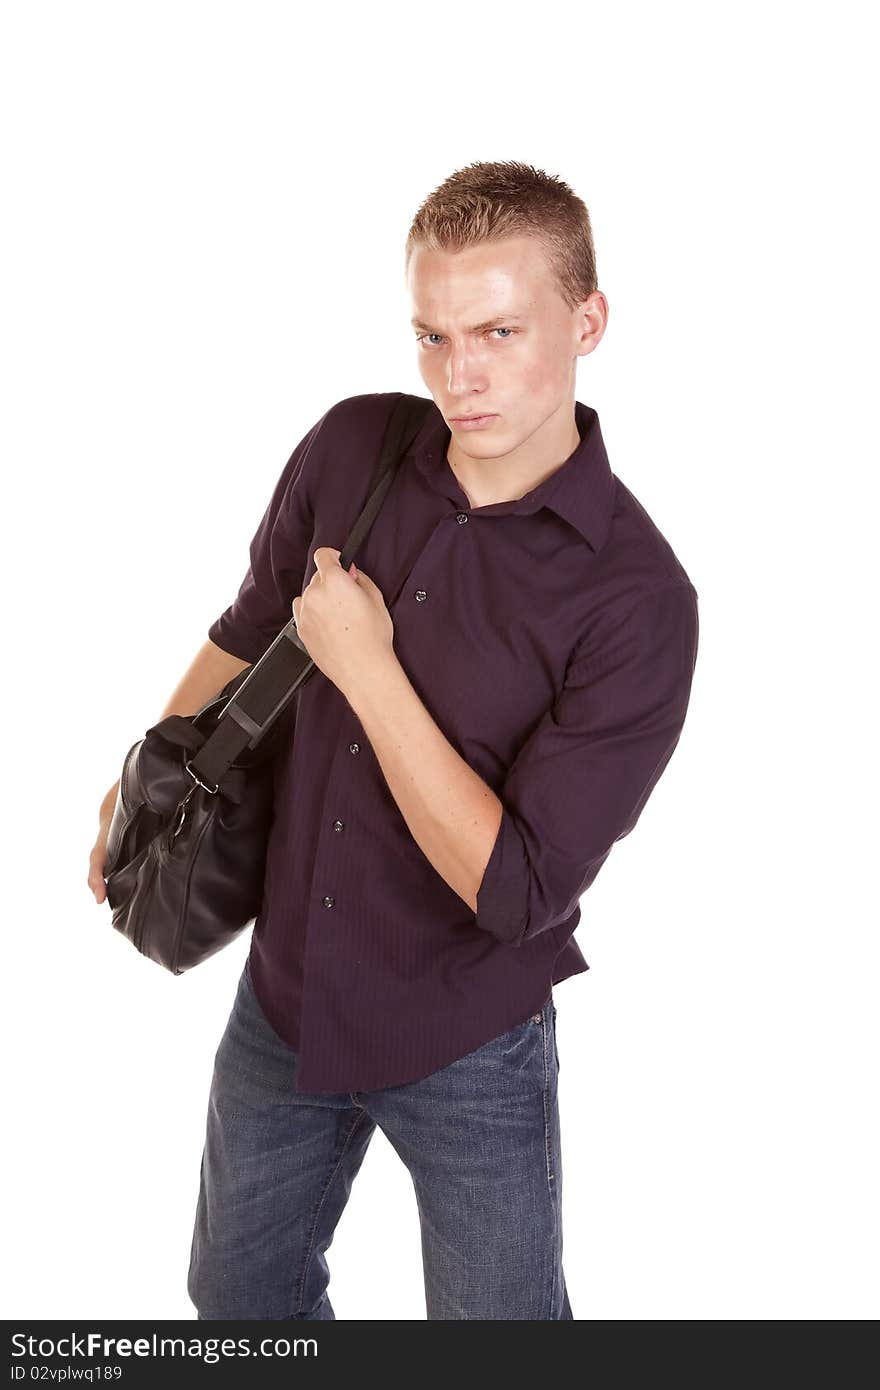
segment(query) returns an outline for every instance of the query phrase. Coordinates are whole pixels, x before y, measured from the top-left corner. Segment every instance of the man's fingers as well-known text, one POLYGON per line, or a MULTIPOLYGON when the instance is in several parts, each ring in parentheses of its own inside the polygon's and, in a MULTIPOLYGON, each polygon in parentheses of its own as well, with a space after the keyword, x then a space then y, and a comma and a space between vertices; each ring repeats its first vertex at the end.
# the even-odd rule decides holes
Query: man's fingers
POLYGON ((92 851, 90 857, 88 880, 88 885, 93 892, 98 903, 103 902, 106 897, 106 887, 103 876, 103 868, 106 857, 106 846, 95 846, 92 851))

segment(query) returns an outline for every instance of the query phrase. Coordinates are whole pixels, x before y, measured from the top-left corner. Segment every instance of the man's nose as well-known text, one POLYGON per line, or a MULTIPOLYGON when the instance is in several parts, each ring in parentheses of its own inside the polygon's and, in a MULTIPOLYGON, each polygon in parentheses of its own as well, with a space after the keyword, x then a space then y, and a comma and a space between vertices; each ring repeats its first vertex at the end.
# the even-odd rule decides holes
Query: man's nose
POLYGON ((475 389, 483 389, 486 385, 486 375, 484 365, 476 351, 467 348, 453 349, 449 355, 447 371, 447 388, 450 397, 455 399, 475 389))

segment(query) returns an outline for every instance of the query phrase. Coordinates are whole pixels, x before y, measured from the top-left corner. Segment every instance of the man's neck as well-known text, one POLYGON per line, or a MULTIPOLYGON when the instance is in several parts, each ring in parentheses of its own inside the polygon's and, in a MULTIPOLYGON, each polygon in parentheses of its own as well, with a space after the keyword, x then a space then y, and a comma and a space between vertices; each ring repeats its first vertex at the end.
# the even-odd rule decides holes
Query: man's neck
POLYGON ((451 438, 447 450, 447 461, 471 508, 492 505, 496 503, 517 500, 532 490, 558 470, 570 458, 581 442, 576 423, 572 416, 571 430, 566 442, 553 451, 556 457, 554 462, 517 466, 507 458, 480 460, 460 454, 456 449, 455 440, 451 438))

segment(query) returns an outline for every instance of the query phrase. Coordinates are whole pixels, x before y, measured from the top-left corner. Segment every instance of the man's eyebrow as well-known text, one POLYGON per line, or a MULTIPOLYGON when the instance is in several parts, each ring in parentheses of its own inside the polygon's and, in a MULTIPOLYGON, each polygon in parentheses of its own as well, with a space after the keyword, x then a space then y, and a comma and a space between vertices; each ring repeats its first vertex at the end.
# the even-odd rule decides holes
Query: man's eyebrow
MULTIPOLYGON (((472 326, 468 331, 473 332, 480 332, 499 325, 510 320, 520 321, 523 316, 515 312, 498 315, 488 320, 472 326)), ((414 317, 411 321, 413 327, 430 332, 436 331, 431 326, 414 317)))

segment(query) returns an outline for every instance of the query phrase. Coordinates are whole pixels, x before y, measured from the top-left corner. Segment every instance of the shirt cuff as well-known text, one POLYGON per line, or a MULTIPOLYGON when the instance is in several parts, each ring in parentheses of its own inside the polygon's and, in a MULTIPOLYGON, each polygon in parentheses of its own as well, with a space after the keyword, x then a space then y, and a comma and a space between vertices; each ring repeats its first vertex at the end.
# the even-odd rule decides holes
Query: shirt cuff
POLYGON ((208 637, 219 647, 228 653, 252 664, 260 660, 274 640, 274 636, 268 636, 248 620, 240 613, 235 614, 231 607, 217 619, 208 630, 208 637))

